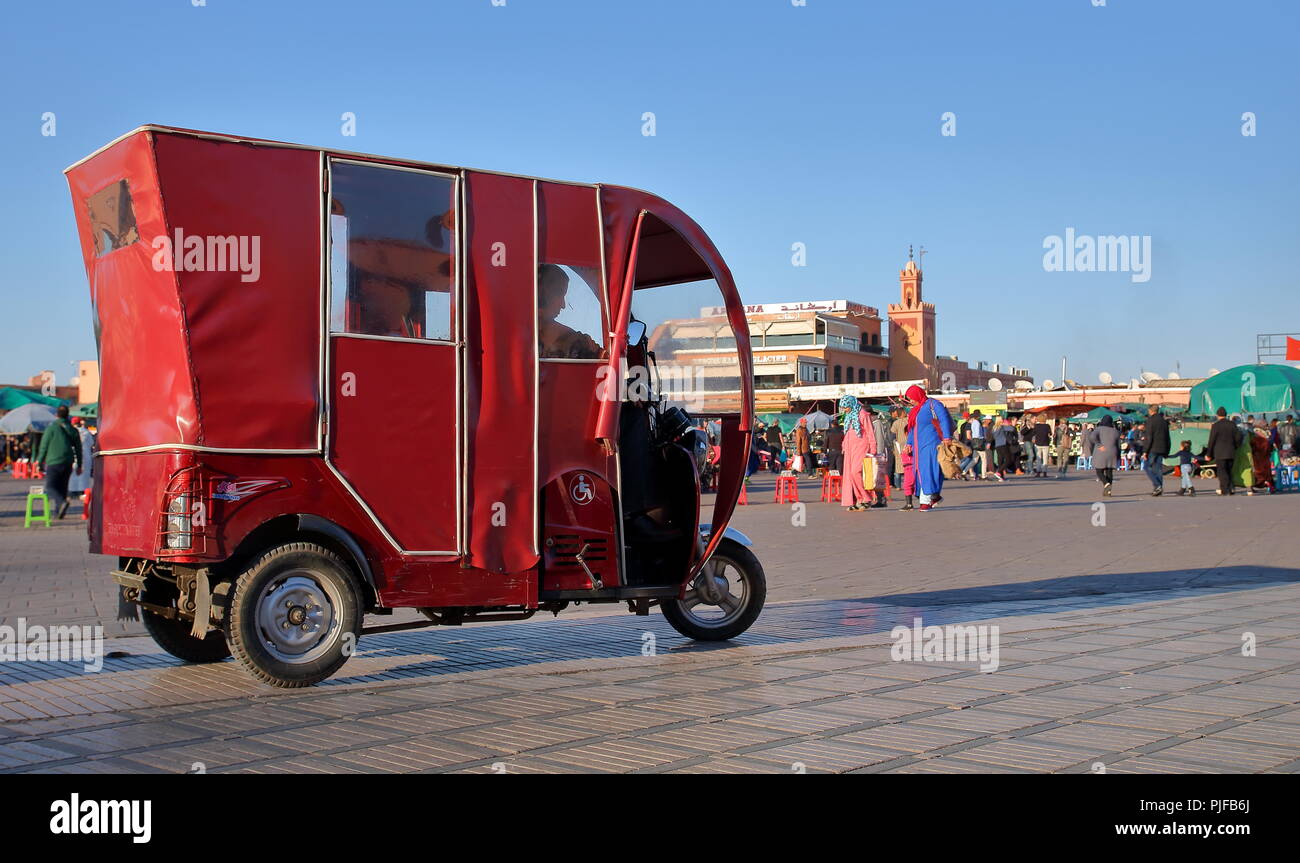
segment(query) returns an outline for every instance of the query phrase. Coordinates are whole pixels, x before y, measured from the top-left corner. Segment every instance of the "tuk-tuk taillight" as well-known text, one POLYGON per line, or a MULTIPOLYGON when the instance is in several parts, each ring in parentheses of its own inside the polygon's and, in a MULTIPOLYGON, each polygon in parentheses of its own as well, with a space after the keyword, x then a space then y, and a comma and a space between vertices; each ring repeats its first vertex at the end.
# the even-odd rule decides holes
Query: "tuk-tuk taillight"
POLYGON ((205 535, 207 503, 204 499, 203 490, 204 476, 200 466, 191 466, 177 471, 168 481, 161 504, 162 524, 158 539, 157 550, 159 555, 176 555, 201 554, 205 549, 205 535))

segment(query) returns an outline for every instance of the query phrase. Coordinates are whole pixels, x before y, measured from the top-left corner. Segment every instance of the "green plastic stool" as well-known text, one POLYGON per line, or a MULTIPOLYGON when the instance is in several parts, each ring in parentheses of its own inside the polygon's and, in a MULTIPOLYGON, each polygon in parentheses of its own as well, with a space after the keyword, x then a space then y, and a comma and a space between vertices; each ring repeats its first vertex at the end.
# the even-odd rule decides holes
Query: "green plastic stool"
POLYGON ((35 522, 43 522, 47 527, 51 527, 50 510, 50 505, 48 497, 44 492, 43 486, 30 486, 26 501, 24 528, 28 528, 35 522), (33 516, 33 503, 38 500, 42 503, 43 516, 33 516))

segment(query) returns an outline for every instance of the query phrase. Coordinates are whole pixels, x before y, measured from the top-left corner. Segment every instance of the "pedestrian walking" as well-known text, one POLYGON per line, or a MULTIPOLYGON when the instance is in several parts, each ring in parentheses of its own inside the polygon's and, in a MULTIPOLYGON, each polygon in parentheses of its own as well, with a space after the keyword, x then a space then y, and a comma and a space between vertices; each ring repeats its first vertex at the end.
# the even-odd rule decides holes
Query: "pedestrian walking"
POLYGON ((1147 458, 1145 472, 1152 484, 1152 496, 1160 496, 1163 492, 1164 459, 1168 457, 1171 449, 1171 441, 1168 421, 1154 404, 1148 407, 1149 414, 1147 419, 1144 446, 1147 458))
POLYGON ((1055 432, 1056 464, 1058 472, 1058 478, 1063 478, 1067 472, 1074 440, 1074 432, 1068 421, 1059 419, 1055 432))
POLYGON ((1032 466, 1033 476, 1046 478, 1048 474, 1047 469, 1049 461, 1049 451, 1052 440, 1052 427, 1041 417, 1032 425, 1032 440, 1034 447, 1035 456, 1032 466))
POLYGON ((1195 490, 1193 482, 1196 469, 1195 460, 1192 452, 1190 440, 1185 439, 1181 442, 1179 451, 1174 455, 1179 459, 1180 488, 1178 494, 1181 496, 1186 495, 1195 496, 1195 490))
POLYGON ((65 516, 69 504, 68 497, 69 480, 74 470, 78 475, 83 471, 81 439, 68 420, 69 411, 66 405, 61 405, 56 409, 56 421, 47 427, 41 437, 35 459, 45 473, 44 491, 57 513, 59 520, 65 516))
POLYGON ((816 468, 812 453, 811 440, 807 424, 807 417, 800 419, 795 431, 795 444, 794 449, 801 464, 796 470, 802 469, 803 472, 811 476, 815 474, 816 468))
POLYGON ((869 507, 869 498, 863 475, 863 464, 869 453, 875 452, 877 446, 870 416, 854 396, 846 394, 840 398, 839 407, 843 413, 844 440, 843 445, 843 458, 845 467, 841 482, 842 497, 840 505, 850 511, 866 511, 869 507))
POLYGON ((1215 461, 1217 478, 1219 483, 1217 495, 1233 495, 1232 473, 1233 465, 1242 434, 1237 424, 1227 418, 1226 410, 1220 406, 1216 413, 1219 418, 1211 427, 1207 447, 1208 454, 1215 461))
POLYGON ((952 439, 952 420, 946 408, 938 401, 929 397, 921 386, 913 385, 906 390, 905 398, 914 405, 907 418, 908 441, 914 461, 920 510, 926 512, 942 501, 943 476, 938 459, 938 446, 952 439))
POLYGON ((1092 465, 1103 488, 1103 496, 1112 496, 1114 471, 1118 466, 1120 435, 1110 415, 1102 417, 1099 423, 1089 434, 1092 465))

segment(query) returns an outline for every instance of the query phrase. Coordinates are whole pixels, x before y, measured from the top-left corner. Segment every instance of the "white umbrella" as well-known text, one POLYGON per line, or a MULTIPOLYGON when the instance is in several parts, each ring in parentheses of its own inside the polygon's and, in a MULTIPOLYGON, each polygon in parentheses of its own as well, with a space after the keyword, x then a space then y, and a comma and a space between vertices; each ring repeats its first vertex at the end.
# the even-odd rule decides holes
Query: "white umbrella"
POLYGON ((42 431, 57 419, 53 409, 45 405, 37 403, 29 403, 6 413, 0 420, 0 433, 9 434, 24 434, 30 431, 42 431))
POLYGON ((820 410, 816 410, 804 415, 808 422, 808 426, 810 430, 828 429, 831 423, 832 416, 820 410))

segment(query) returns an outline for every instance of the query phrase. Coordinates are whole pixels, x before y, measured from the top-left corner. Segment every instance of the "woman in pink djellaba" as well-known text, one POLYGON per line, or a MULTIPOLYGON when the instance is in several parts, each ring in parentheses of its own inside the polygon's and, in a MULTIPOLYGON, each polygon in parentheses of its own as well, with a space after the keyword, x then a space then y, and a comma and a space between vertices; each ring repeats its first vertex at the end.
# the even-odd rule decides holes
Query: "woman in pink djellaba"
MULTIPOLYGON (((851 511, 867 511, 871 503, 871 497, 863 478, 863 462, 877 452, 876 438, 870 414, 853 396, 845 394, 840 398, 839 407, 844 414, 842 423, 844 431, 843 453, 842 492, 841 505, 851 511)), ((872 467, 875 468, 875 458, 871 457, 872 467)))

